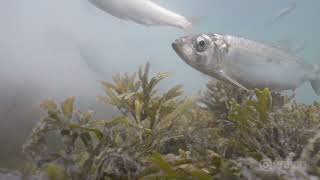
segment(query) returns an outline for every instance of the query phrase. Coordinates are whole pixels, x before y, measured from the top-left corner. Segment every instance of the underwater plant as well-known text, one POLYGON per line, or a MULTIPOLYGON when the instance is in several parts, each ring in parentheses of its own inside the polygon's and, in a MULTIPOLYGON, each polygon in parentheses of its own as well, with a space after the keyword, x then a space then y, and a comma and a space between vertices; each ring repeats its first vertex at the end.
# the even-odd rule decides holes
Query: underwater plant
POLYGON ((149 62, 145 66, 141 66, 138 72, 130 75, 126 73, 113 76, 113 82, 102 82, 102 87, 106 95, 96 98, 101 102, 111 105, 118 109, 118 115, 111 119, 95 120, 93 111, 80 111, 75 108, 75 97, 70 97, 60 104, 48 99, 41 104, 44 114, 42 120, 38 122, 23 148, 24 153, 29 157, 30 161, 27 165, 27 172, 22 173, 14 172, 16 176, 23 176, 28 179, 47 179, 51 180, 60 179, 84 180, 127 179, 195 179, 199 180, 222 179, 316 179, 320 176, 319 156, 320 144, 320 102, 307 105, 294 101, 294 95, 290 96, 272 92, 266 89, 248 92, 219 81, 212 81, 208 83, 206 91, 197 98, 190 98, 183 96, 182 85, 177 85, 165 91, 159 92, 157 86, 162 80, 168 77, 169 73, 159 73, 149 78, 149 62))
POLYGON ((60 106, 51 100, 46 100, 41 104, 45 112, 45 116, 35 128, 29 140, 24 146, 24 150, 35 163, 37 168, 42 168, 47 166, 47 164, 52 164, 63 168, 67 179, 103 179, 107 177, 114 179, 136 179, 146 165, 146 158, 154 151, 158 151, 162 145, 174 138, 179 138, 182 134, 185 121, 183 114, 191 107, 192 103, 191 98, 177 99, 182 93, 180 85, 174 87, 163 93, 158 93, 155 88, 158 83, 169 75, 168 73, 160 73, 149 79, 149 63, 139 69, 138 80, 135 73, 131 75, 125 74, 118 74, 113 77, 114 83, 101 82, 106 95, 97 98, 98 100, 116 107, 119 111, 120 115, 110 120, 92 120, 92 112, 82 112, 74 109, 74 97, 67 98, 60 106), (46 137, 49 133, 59 135, 62 147, 53 153, 46 142, 46 137))

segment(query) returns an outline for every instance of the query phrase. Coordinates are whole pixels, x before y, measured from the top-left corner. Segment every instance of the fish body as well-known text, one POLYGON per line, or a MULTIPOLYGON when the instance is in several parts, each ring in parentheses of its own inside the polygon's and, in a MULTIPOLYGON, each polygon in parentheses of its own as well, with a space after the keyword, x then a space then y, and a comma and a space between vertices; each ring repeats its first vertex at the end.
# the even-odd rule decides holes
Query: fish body
POLYGON ((295 2, 291 2, 288 7, 284 8, 275 14, 272 20, 272 23, 274 23, 278 21, 280 19, 289 14, 296 8, 296 4, 295 2))
POLYGON ((296 54, 300 53, 305 50, 306 42, 304 42, 300 44, 293 44, 291 41, 287 40, 281 40, 274 42, 273 45, 274 46, 280 49, 283 49, 289 52, 296 54))
POLYGON ((318 66, 306 64, 298 57, 291 53, 273 46, 239 37, 221 34, 199 34, 201 35, 188 36, 177 39, 172 45, 177 54, 188 64, 199 71, 215 78, 229 82, 244 89, 264 88, 268 88, 274 91, 278 91, 290 89, 294 90, 306 81, 310 81, 316 94, 320 95, 320 71, 318 66))
POLYGON ((140 24, 148 26, 170 26, 177 27, 183 29, 191 29, 192 24, 188 20, 188 19, 183 16, 173 12, 149 0, 88 0, 98 8, 110 14, 111 15, 121 19, 133 21, 140 24))

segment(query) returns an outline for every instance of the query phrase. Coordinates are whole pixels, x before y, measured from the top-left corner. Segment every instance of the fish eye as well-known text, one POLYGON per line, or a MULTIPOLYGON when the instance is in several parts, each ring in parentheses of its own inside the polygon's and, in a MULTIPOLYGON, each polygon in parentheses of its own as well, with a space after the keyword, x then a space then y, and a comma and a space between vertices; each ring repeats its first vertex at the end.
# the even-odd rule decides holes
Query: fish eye
POLYGON ((197 38, 195 42, 195 46, 194 44, 196 50, 199 52, 205 52, 203 51, 207 50, 208 43, 206 39, 203 37, 201 36, 197 38))
POLYGON ((204 40, 200 40, 202 41, 199 41, 199 47, 204 48, 205 48, 206 44, 204 40))

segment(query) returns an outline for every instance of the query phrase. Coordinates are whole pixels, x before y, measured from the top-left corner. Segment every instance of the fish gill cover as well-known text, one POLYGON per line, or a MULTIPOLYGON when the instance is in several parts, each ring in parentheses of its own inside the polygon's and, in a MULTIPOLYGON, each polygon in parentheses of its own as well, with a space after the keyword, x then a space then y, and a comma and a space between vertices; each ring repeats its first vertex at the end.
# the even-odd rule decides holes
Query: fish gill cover
POLYGON ((157 85, 171 74, 159 73, 150 78, 149 71, 150 66, 148 62, 145 66, 141 66, 138 72, 133 74, 116 74, 113 78, 113 82, 102 82, 102 87, 106 95, 96 98, 101 102, 111 105, 118 109, 118 115, 111 119, 95 119, 92 111, 80 111, 75 106, 75 97, 69 97, 62 104, 49 99, 44 100, 41 106, 44 112, 43 117, 34 128, 29 138, 22 148, 29 160, 20 172, 0 171, 2 177, 21 179, 42 179, 57 180, 70 179, 74 180, 127 179, 197 179, 201 180, 218 179, 317 179, 320 175, 319 167, 320 133, 319 125, 320 119, 320 102, 315 102, 310 105, 295 102, 294 97, 271 92, 267 89, 261 90, 257 89, 251 93, 221 82, 208 82, 206 93, 201 93, 201 99, 183 96, 182 86, 177 85, 161 93, 157 90, 157 85), (58 142, 54 147, 48 143, 50 138, 54 138, 58 142))

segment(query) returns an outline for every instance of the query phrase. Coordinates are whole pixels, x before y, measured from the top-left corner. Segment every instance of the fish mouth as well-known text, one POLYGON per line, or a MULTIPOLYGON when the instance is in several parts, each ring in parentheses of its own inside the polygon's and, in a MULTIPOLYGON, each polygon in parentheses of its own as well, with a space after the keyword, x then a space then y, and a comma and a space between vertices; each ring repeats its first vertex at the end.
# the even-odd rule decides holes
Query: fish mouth
POLYGON ((189 43, 190 39, 187 37, 177 38, 172 44, 172 47, 176 53, 182 60, 188 64, 189 64, 189 60, 190 62, 192 58, 192 49, 189 45, 189 43))
POLYGON ((180 45, 179 39, 176 39, 172 44, 172 48, 177 52, 180 48, 178 47, 182 45, 180 45))
POLYGON ((180 39, 176 39, 172 44, 172 47, 177 54, 182 58, 181 56, 183 53, 183 47, 184 41, 181 37, 180 39))

